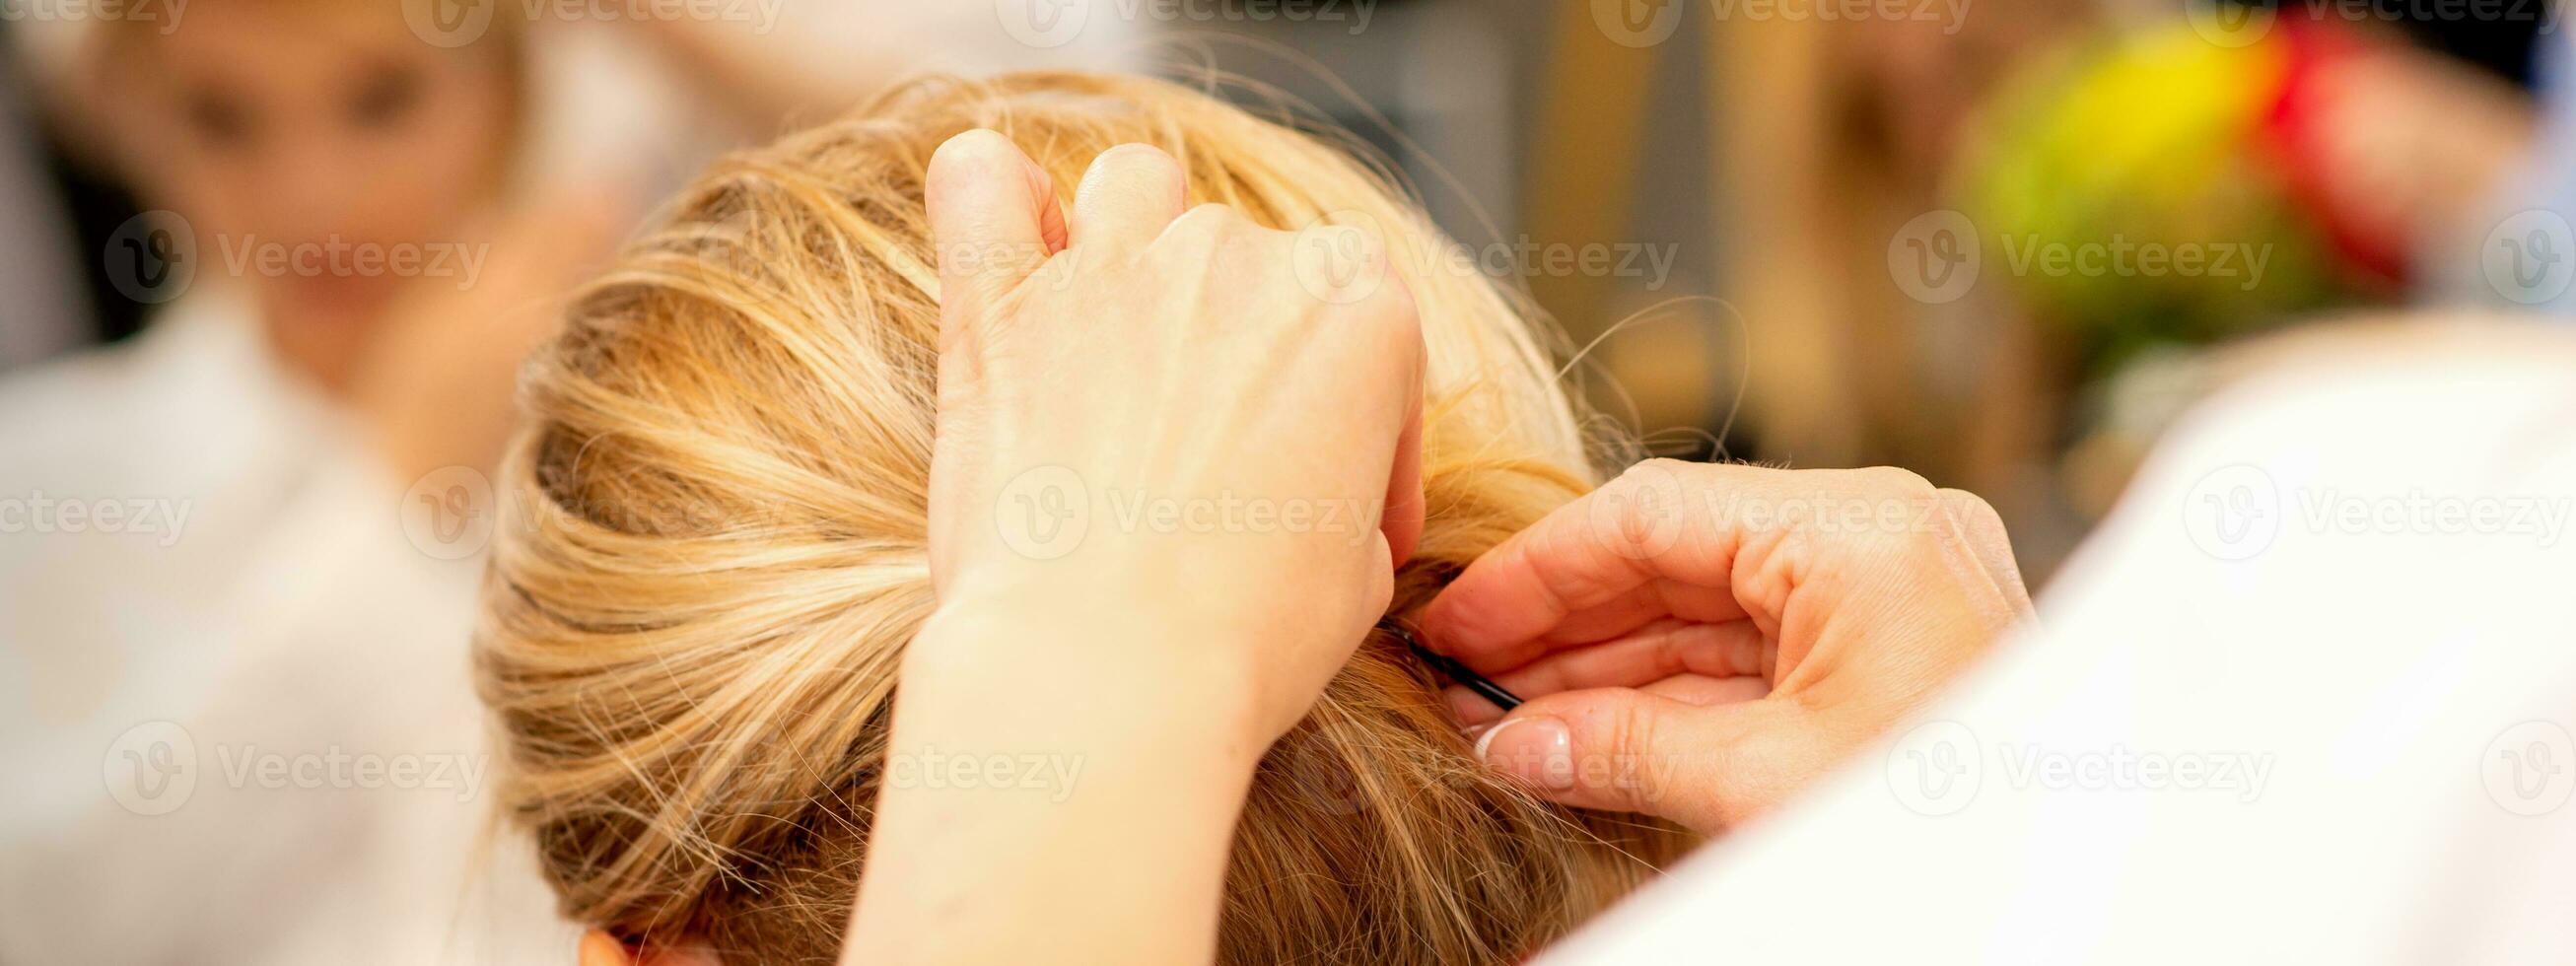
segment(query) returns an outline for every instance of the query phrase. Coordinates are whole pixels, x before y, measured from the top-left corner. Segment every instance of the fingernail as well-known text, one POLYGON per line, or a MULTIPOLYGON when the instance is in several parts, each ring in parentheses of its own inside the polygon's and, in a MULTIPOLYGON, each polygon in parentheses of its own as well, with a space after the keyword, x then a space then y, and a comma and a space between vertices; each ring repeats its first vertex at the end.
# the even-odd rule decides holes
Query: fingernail
POLYGON ((1552 717, 1538 716, 1503 720, 1479 738, 1476 747, 1478 757, 1488 765, 1535 787, 1557 790, 1573 788, 1575 778, 1569 731, 1562 721, 1552 717))

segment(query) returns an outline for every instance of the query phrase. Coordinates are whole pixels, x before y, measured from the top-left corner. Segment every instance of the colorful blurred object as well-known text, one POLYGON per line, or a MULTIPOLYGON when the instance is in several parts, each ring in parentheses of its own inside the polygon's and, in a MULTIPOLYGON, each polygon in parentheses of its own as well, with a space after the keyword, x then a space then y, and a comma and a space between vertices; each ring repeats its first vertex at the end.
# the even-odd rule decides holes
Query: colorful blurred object
POLYGON ((2241 44, 2215 42, 2204 25, 2176 24, 2088 40, 2056 57, 2040 59, 2004 86, 1976 123, 1962 167, 1969 215, 1987 231, 1989 269, 2012 277, 2029 307, 2079 332, 2085 369, 2098 376, 2153 345, 2206 343, 2262 326, 2285 315, 2353 301, 2385 289, 2395 267, 2382 251, 2338 229, 2304 176, 2301 80, 2314 59, 2340 49, 2287 22, 2241 44))

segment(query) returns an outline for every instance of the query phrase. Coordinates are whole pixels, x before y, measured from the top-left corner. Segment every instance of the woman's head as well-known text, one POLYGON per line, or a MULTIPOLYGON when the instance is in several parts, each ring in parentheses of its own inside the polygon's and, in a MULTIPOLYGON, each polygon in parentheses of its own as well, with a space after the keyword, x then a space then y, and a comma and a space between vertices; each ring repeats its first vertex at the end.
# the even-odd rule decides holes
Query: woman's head
MULTIPOLYGON (((932 608, 924 534, 938 300, 921 187, 932 150, 959 131, 988 126, 1015 139, 1068 196, 1093 156, 1121 142, 1151 142, 1182 162, 1193 200, 1229 204, 1274 227, 1359 222, 1379 232, 1417 300, 1429 356, 1424 443, 1427 525, 1420 549, 1398 579, 1396 610, 1415 608, 1470 560, 1594 483, 1582 430, 1524 308, 1483 276, 1456 270, 1439 235, 1377 175, 1334 146, 1161 81, 1035 73, 981 83, 916 83, 840 121, 719 162, 575 304, 559 341, 532 361, 524 387, 530 420, 504 473, 514 517, 495 549, 478 643, 481 684, 507 746, 504 807, 530 830, 568 915, 625 936, 705 945, 732 962, 830 961, 847 918, 879 785, 899 654, 932 608)), ((1238 830, 1221 929, 1224 962, 1501 962, 1529 951, 1626 891, 1682 844, 1667 830, 1543 805, 1484 773, 1426 673, 1388 639, 1368 642, 1262 766, 1238 830)))
POLYGON ((500 18, 470 42, 451 47, 431 43, 407 23, 403 4, 346 0, 222 0, 186 7, 184 22, 116 21, 98 39, 103 82, 120 96, 108 98, 118 160, 150 203, 186 217, 205 259, 243 281, 281 350, 328 382, 362 346, 409 270, 388 267, 392 259, 435 254, 435 244, 459 244, 457 214, 484 203, 498 189, 516 129, 521 91, 520 34, 500 18))

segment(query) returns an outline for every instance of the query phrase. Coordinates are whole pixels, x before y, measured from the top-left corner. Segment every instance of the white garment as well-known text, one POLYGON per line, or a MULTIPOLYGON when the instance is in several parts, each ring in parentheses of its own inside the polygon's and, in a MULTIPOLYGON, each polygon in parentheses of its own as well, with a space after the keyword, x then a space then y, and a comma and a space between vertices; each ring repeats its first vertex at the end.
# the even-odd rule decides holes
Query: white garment
MULTIPOLYGON (((269 362, 252 321, 203 281, 134 344, 24 373, 0 385, 0 946, 0 964, 147 964, 570 963, 576 936, 537 877, 530 845, 490 827, 492 763, 469 682, 466 647, 480 557, 448 561, 414 546, 401 523, 406 482, 388 479, 326 405, 269 362)), ((631 35, 566 28, 535 50, 536 102, 522 177, 540 184, 635 168, 647 183, 673 183, 699 167, 710 149, 688 111, 695 98, 631 35)), ((787 55, 868 71, 1092 65, 1134 55, 1145 24, 1104 14, 1075 35, 1023 41, 992 4, 766 5, 739 7, 762 17, 757 36, 787 55)), ((44 30, 59 48, 71 29, 44 30)))
POLYGON ((2040 620, 1943 701, 1786 811, 1710 848, 1546 956, 1546 964, 1670 962, 2569 963, 2576 953, 2576 567, 2566 513, 2576 498, 2576 353, 2463 354, 2444 350, 2419 359, 2281 377, 2211 404, 2149 465, 2123 505, 2040 603, 2040 620))
POLYGON ((330 409, 270 362, 252 321, 210 296, 189 299, 132 345, 40 370, 0 386, 0 776, 0 963, 152 963, 567 962, 574 935, 556 922, 523 841, 488 849, 491 759, 468 680, 468 635, 480 558, 439 559, 407 540, 400 515, 405 484, 389 478, 330 409))

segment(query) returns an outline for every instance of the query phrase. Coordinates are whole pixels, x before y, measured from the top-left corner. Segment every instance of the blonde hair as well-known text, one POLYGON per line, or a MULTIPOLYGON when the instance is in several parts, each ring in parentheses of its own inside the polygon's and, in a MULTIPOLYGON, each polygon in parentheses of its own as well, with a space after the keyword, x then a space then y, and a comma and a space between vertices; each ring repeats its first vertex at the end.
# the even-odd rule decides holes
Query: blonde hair
MULTIPOLYGON (((1379 230, 1417 297, 1429 354, 1424 448, 1428 530, 1398 582, 1397 612, 1417 606, 1466 563, 1596 482, 1583 430, 1524 306, 1485 277, 1452 269, 1441 236, 1381 173, 1321 140, 1164 81, 1035 72, 980 82, 916 81, 841 120, 718 162, 574 304, 560 339, 530 362, 523 388, 528 419, 503 473, 512 516, 491 558, 476 649, 479 681, 506 748, 501 805, 532 832, 567 916, 630 937, 705 942, 734 962, 831 962, 855 896, 901 652, 932 607, 924 541, 938 291, 921 196, 926 161, 946 137, 979 126, 1012 136, 1055 180, 1064 199, 1094 155, 1121 142, 1150 142, 1182 162, 1193 201, 1223 202, 1272 227, 1355 221, 1379 230)), ((1529 953, 1631 888, 1688 844, 1668 827, 1543 804, 1481 770, 1428 673, 1387 640, 1370 640, 1262 765, 1239 826, 1221 927, 1223 962, 1501 963, 1529 953)))

